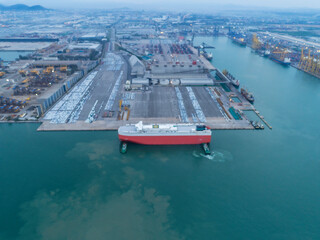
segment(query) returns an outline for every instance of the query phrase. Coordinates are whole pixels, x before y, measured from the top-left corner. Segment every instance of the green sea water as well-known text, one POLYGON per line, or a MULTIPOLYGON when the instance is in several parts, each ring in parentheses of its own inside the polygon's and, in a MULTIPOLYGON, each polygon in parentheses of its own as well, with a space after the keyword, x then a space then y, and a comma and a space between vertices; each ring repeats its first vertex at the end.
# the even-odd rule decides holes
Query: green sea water
POLYGON ((272 126, 274 130, 254 131, 213 131, 212 156, 205 157, 199 146, 149 146, 129 145, 128 154, 120 155, 116 132, 36 132, 38 124, 0 124, 0 239, 47 239, 222 239, 320 239, 320 116, 319 112, 320 98, 320 80, 292 68, 286 68, 251 52, 250 48, 241 48, 226 38, 204 38, 195 40, 199 43, 203 41, 215 46, 213 64, 221 69, 227 69, 255 94, 256 99, 255 106, 272 126))

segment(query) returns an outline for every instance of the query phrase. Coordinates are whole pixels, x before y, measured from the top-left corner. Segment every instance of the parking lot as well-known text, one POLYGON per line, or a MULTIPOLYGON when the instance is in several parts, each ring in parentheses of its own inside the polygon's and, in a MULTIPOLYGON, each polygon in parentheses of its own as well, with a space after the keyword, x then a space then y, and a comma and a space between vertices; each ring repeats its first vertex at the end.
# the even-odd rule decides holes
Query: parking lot
POLYGON ((122 93, 120 88, 123 84, 126 78, 126 66, 120 56, 112 53, 107 53, 101 65, 98 66, 94 71, 89 74, 82 80, 69 92, 50 109, 45 115, 44 120, 48 120, 52 123, 74 123, 78 121, 84 121, 91 122, 102 118, 102 112, 109 110, 115 110, 122 93))

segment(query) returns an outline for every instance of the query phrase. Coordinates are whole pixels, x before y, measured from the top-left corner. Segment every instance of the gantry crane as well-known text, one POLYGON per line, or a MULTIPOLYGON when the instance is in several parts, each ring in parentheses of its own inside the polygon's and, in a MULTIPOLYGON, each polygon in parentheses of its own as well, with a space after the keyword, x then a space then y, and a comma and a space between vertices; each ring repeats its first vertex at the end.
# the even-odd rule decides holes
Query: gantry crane
POLYGON ((259 40, 256 34, 253 34, 252 41, 252 47, 254 50, 258 50, 261 49, 262 45, 261 41, 259 40))
POLYGON ((277 50, 272 52, 273 55, 280 55, 279 58, 279 59, 283 61, 287 56, 288 52, 288 51, 287 49, 281 50, 278 49, 278 47, 276 48, 277 50))
POLYGON ((304 53, 303 49, 301 49, 301 55, 300 60, 298 66, 298 68, 308 73, 318 76, 320 76, 320 56, 318 55, 311 54, 311 50, 309 48, 308 55, 309 56, 305 56, 304 53))
POLYGON ((195 47, 198 51, 198 56, 200 56, 200 51, 201 49, 204 53, 205 51, 205 49, 212 48, 210 49, 215 49, 215 47, 209 45, 203 42, 203 43, 199 45, 201 46, 194 46, 194 49, 195 47))

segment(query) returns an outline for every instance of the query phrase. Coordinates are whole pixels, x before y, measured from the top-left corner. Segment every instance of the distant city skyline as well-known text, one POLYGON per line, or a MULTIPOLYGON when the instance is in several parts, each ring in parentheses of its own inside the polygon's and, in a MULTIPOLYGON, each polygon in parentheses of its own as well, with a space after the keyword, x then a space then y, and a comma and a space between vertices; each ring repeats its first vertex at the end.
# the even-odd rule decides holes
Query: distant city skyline
POLYGON ((58 9, 67 8, 106 8, 129 7, 135 9, 144 9, 149 10, 154 8, 156 10, 164 10, 181 11, 185 10, 204 11, 208 12, 217 10, 232 9, 234 10, 239 9, 248 9, 259 8, 263 9, 265 7, 271 9, 296 9, 303 8, 303 9, 310 8, 308 9, 320 8, 320 1, 316 0, 308 0, 304 1, 292 0, 279 0, 281 1, 273 0, 266 1, 246 0, 239 1, 233 0, 224 0, 223 2, 216 0, 200 0, 196 1, 186 0, 153 0, 152 2, 145 0, 109 0, 70 0, 66 1, 58 0, 54 1, 48 0, 29 0, 25 1, 13 0, 1 0, 0 4, 7 5, 17 4, 36 5, 41 5, 48 8, 54 8, 58 9))

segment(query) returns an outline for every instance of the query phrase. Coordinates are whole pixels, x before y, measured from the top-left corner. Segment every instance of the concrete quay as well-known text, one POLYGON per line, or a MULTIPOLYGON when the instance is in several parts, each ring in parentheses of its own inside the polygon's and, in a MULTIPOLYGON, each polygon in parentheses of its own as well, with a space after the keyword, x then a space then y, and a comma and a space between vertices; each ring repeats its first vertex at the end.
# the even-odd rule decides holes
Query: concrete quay
MULTIPOLYGON (((108 131, 113 131, 117 130, 121 126, 128 124, 135 124, 140 121, 146 124, 148 123, 152 124, 153 123, 178 123, 180 122, 173 118, 172 119, 164 118, 141 118, 137 119, 133 118, 129 121, 101 120, 95 121, 90 123, 83 121, 78 121, 75 123, 70 124, 70 123, 57 124, 48 122, 48 121, 43 122, 41 126, 36 131, 108 131)), ((254 130, 253 126, 245 120, 239 121, 233 121, 227 122, 222 118, 207 118, 206 125, 213 130, 254 130)))

